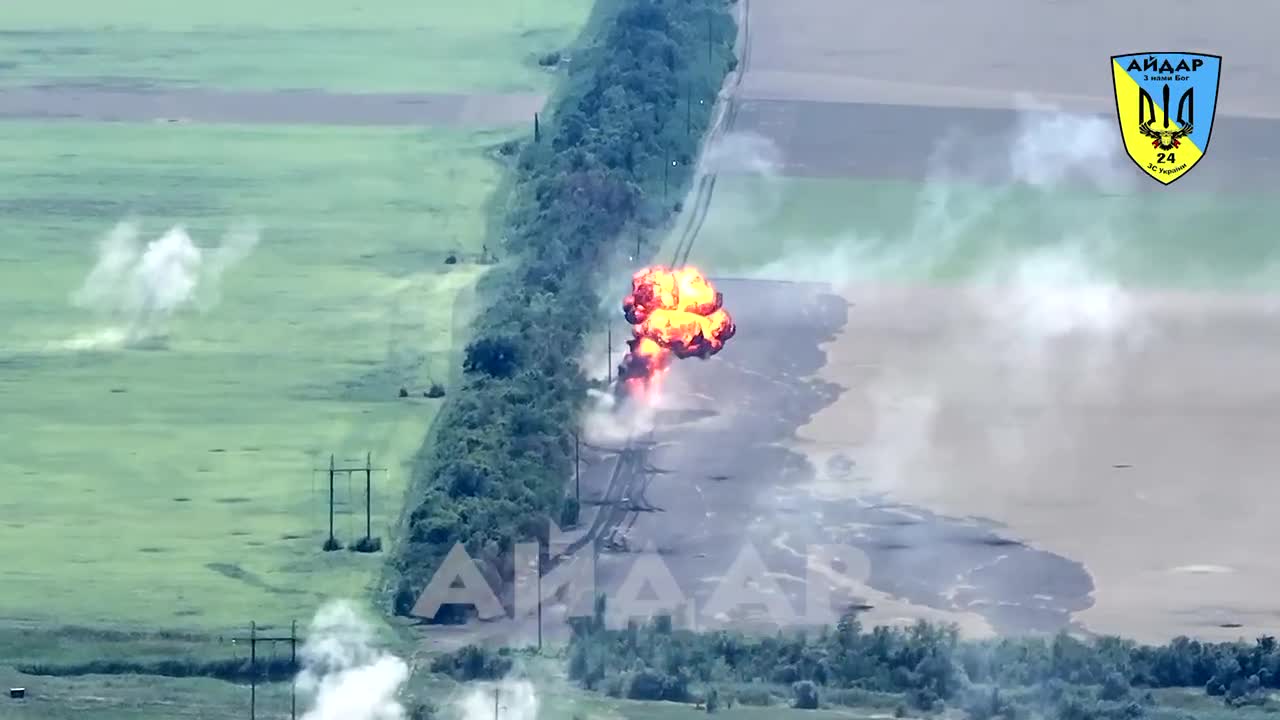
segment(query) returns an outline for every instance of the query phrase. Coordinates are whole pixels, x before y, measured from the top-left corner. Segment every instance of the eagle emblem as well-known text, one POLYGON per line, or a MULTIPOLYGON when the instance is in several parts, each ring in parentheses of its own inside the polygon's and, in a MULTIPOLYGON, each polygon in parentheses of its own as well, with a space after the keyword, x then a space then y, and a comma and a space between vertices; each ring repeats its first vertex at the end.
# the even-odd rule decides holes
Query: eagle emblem
POLYGON ((1180 146, 1179 139, 1192 134, 1193 127, 1189 122, 1180 129, 1176 130, 1158 130, 1151 127, 1154 120, 1147 120, 1139 124, 1140 131, 1143 135, 1153 138, 1151 144, 1153 148, 1158 148, 1162 150, 1169 150, 1180 146))

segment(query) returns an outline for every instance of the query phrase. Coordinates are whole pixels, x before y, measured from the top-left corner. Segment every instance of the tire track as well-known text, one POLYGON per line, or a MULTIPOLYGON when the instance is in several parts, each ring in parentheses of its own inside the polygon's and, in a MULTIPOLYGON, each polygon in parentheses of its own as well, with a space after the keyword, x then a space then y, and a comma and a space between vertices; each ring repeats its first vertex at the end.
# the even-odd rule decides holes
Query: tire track
POLYGON ((679 267, 686 264, 695 242, 706 220, 713 197, 718 174, 707 162, 707 153, 714 143, 733 130, 739 110, 739 101, 735 96, 749 67, 751 55, 750 0, 741 0, 742 10, 738 41, 741 51, 741 58, 732 78, 721 91, 725 93, 724 104, 703 146, 700 161, 704 171, 698 182, 694 200, 672 258, 672 267, 679 267))
MULTIPOLYGON (((635 523, 640 510, 633 509, 634 499, 642 495, 650 480, 648 471, 648 451, 654 444, 654 429, 644 432, 642 441, 635 435, 630 436, 609 481, 599 512, 585 535, 570 545, 565 555, 569 555, 592 542, 593 552, 599 553, 603 544, 616 544, 621 528, 623 536, 635 523), (633 501, 624 506, 623 498, 633 501)), ((722 89, 723 104, 702 148, 699 163, 705 170, 697 182, 694 200, 672 258, 673 267, 684 265, 705 222, 711 204, 718 175, 707 161, 707 152, 714 142, 733 129, 739 109, 736 94, 749 65, 751 55, 750 0, 741 0, 741 15, 737 43, 741 51, 741 58, 733 76, 722 89)))

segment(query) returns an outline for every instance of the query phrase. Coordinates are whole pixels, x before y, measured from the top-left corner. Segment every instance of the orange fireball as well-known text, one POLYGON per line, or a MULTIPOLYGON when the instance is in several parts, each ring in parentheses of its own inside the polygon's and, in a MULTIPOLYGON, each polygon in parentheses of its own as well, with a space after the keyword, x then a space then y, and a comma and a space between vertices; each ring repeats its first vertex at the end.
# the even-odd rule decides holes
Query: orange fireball
POLYGON ((697 357, 705 359, 719 352, 733 335, 736 329, 730 316, 722 307, 723 298, 701 272, 691 266, 672 270, 662 265, 643 269, 633 275, 632 293, 625 298, 623 305, 624 315, 633 326, 633 339, 629 342, 630 352, 624 357, 618 376, 629 385, 650 384, 668 368, 673 354, 679 358, 697 357))

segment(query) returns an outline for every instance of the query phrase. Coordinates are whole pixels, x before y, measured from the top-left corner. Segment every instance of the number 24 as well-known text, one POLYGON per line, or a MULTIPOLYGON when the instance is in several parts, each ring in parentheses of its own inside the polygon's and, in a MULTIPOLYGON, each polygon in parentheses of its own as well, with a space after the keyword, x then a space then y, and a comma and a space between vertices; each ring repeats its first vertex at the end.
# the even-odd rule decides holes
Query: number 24
POLYGON ((1175 153, 1158 153, 1158 163, 1175 163, 1175 153))

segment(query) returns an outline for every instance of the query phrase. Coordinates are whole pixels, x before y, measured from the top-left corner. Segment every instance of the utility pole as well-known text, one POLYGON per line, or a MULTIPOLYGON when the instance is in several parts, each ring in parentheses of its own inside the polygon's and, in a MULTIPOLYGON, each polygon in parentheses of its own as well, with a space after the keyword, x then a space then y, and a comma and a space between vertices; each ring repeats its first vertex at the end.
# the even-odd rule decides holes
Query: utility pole
MULTIPOLYGON (((250 700, 250 720, 256 719, 256 687, 258 676, 256 661, 257 654, 256 649, 257 642, 269 642, 273 643, 286 641, 290 643, 290 663, 295 675, 291 692, 291 717, 296 718, 296 680, 297 658, 297 645, 300 640, 296 631, 296 621, 292 621, 289 636, 262 636, 257 633, 256 622, 251 622, 249 635, 245 637, 231 637, 232 642, 240 642, 247 641, 250 646, 250 660, 249 667, 251 695, 250 700)), ((266 671, 270 673, 270 664, 266 671)))
MULTIPOLYGON (((352 473, 360 472, 366 475, 366 534, 362 541, 353 547, 361 552, 373 552, 377 549, 373 542, 371 531, 371 496, 372 472, 387 472, 386 468, 373 467, 371 452, 366 454, 366 462, 364 466, 340 467, 336 465, 335 456, 331 453, 329 466, 327 470, 329 478, 329 536, 324 546, 324 551, 332 551, 340 549, 341 545, 336 539, 334 527, 335 509, 336 504, 335 493, 335 478, 338 473, 345 473, 349 481, 352 473)), ((349 483, 349 498, 350 503, 350 482, 349 483)))
POLYGON ((637 226, 636 231, 636 247, 635 258, 638 263, 640 259, 642 236, 641 230, 637 226))
POLYGON ((534 137, 535 143, 540 143, 540 129, 539 116, 536 111, 534 114, 534 137))
POLYGON ((611 384, 613 380, 612 371, 612 321, 608 321, 607 328, 607 384, 611 384))
POLYGON ((297 642, 296 625, 296 620, 291 622, 290 642, 291 650, 291 656, 290 667, 294 674, 293 680, 291 683, 291 711, 290 716, 291 720, 296 720, 297 661, 296 656, 296 646, 297 642))
POLYGON ((711 10, 709 5, 706 11, 707 29, 707 52, 709 66, 713 58, 713 34, 711 10))
POLYGON ((366 533, 365 538, 371 539, 371 476, 372 472, 371 451, 366 454, 366 464, 365 468, 366 480, 366 533))
POLYGON ((580 437, 579 433, 574 431, 575 447, 575 500, 580 504, 580 437))
POLYGON ((663 164, 664 168, 663 181, 664 181, 663 190, 663 194, 664 206, 668 196, 668 186, 670 163, 667 149, 664 148, 663 164))
POLYGON ((250 720, 255 720, 256 716, 256 682, 257 678, 256 667, 256 644, 257 640, 256 631, 256 622, 251 622, 250 642, 251 648, 250 668, 251 682, 250 720))
POLYGON ((685 80, 685 135, 694 135, 694 78, 690 78, 685 80))
POLYGON ((329 481, 329 536, 325 546, 326 550, 336 549, 337 543, 334 534, 334 514, 335 492, 334 486, 335 480, 335 459, 333 454, 331 454, 329 469, 328 473, 329 481))
POLYGON ((537 622, 538 652, 541 653, 543 642, 543 624, 542 620, 543 608, 543 598, 541 592, 541 567, 542 549, 540 542, 537 558, 537 622))
POLYGON ((499 720, 499 705, 500 689, 495 683, 494 696, 494 720, 499 720))

